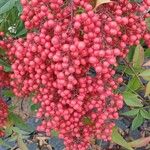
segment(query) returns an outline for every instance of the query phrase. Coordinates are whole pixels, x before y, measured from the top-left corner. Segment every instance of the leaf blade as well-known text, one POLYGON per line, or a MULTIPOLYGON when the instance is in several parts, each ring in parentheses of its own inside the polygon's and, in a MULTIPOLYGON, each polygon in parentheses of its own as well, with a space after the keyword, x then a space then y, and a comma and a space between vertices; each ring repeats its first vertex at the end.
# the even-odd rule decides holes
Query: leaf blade
POLYGON ((131 129, 134 130, 141 126, 144 121, 144 120, 140 113, 138 113, 138 114, 134 119, 132 122, 132 124, 131 129))
POLYGON ((132 109, 132 110, 122 113, 122 115, 129 116, 134 116, 138 114, 139 113, 139 109, 132 109))
POLYGON ((123 146, 123 147, 128 149, 129 150, 133 150, 133 149, 125 140, 119 133, 117 129, 118 128, 114 128, 112 134, 112 141, 118 144, 119 145, 123 146))
POLYGON ((142 107, 143 105, 140 101, 140 100, 137 95, 130 92, 124 92, 123 94, 125 103, 129 106, 136 107, 142 107))

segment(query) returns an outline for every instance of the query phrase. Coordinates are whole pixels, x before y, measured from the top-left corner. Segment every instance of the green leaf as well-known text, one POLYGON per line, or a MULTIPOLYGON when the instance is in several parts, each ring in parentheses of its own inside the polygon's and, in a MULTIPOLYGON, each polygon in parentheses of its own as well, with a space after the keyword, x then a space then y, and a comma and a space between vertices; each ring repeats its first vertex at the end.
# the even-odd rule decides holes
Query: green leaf
POLYGON ((11 122, 16 126, 20 128, 20 129, 28 132, 32 132, 34 129, 25 123, 22 119, 22 118, 12 112, 9 112, 9 113, 8 117, 10 122, 11 122))
POLYGON ((32 104, 31 107, 31 111, 37 111, 39 109, 40 105, 38 104, 32 104))
POLYGON ((143 124, 144 120, 141 114, 139 112, 136 117, 134 119, 132 123, 131 129, 134 130, 141 126, 143 124))
POLYGON ((2 0, 2 2, 0 4, 0 14, 2 14, 12 9, 15 5, 16 0, 2 0))
POLYGON ((145 109, 141 109, 140 112, 140 113, 142 116, 144 118, 149 120, 150 118, 150 111, 146 111, 145 109))
POLYGON ((17 127, 12 127, 12 130, 16 133, 23 135, 25 135, 29 133, 27 132, 22 130, 17 127))
POLYGON ((13 90, 5 90, 1 93, 5 96, 3 97, 14 97, 15 96, 13 92, 11 91, 13 90))
POLYGON ((122 115, 129 116, 134 116, 138 114, 139 113, 139 109, 132 109, 132 110, 122 113, 122 115))
POLYGON ((150 96, 150 81, 149 81, 146 86, 145 97, 148 96, 150 96))
POLYGON ((4 67, 4 71, 7 72, 11 72, 11 66, 4 61, 5 60, 0 59, 0 65, 4 67))
POLYGON ((84 117, 83 120, 83 124, 86 125, 92 125, 92 122, 90 118, 88 117, 84 117))
POLYGON ((59 132, 55 130, 51 130, 51 132, 52 136, 57 137, 58 137, 59 133, 59 132))
POLYGON ((149 30, 150 30, 150 18, 146 18, 146 22, 149 30))
POLYGON ((150 81, 150 69, 148 69, 139 74, 139 76, 143 77, 144 79, 150 81))
POLYGON ((133 148, 127 143, 129 142, 125 142, 127 141, 122 137, 118 131, 119 130, 115 127, 113 130, 112 135, 112 141, 121 146, 129 150, 133 150, 133 148))
POLYGON ((9 136, 13 133, 12 127, 7 127, 5 130, 6 135, 9 136))
POLYGON ((133 58, 133 67, 138 68, 140 68, 144 62, 144 50, 142 46, 140 45, 138 45, 135 49, 134 55, 133 58))
POLYGON ((147 48, 145 51, 145 57, 150 57, 150 48, 147 48))
POLYGON ((132 46, 129 51, 128 56, 128 60, 130 63, 133 59, 134 54, 135 50, 135 46, 132 46))
POLYGON ((136 95, 130 92, 124 92, 123 94, 125 103, 129 106, 136 107, 142 107, 143 106, 139 98, 138 99, 138 95, 136 95))
MULTIPOLYGON (((133 69, 127 68, 125 71, 126 74, 134 76, 132 75, 136 75, 135 74, 132 70, 133 69)), ((137 74, 138 74, 144 71, 146 69, 140 68, 136 68, 132 67, 137 74)))
POLYGON ((131 89, 135 91, 139 89, 141 86, 141 84, 139 80, 136 76, 133 76, 131 80, 130 79, 127 85, 126 90, 127 91, 131 91, 128 89, 131 89))
POLYGON ((22 12, 22 6, 20 2, 20 0, 17 0, 16 5, 17 8, 19 13, 18 15, 20 15, 22 12))
POLYGON ((15 37, 19 37, 24 35, 28 32, 27 31, 26 29, 23 29, 15 35, 15 37))

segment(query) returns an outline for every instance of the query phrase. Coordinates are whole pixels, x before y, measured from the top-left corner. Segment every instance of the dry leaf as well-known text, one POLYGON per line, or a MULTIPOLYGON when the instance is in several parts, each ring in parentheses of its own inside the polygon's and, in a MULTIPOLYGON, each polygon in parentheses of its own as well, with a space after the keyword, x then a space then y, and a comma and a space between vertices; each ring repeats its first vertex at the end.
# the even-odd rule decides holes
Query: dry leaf
POLYGON ((150 137, 145 137, 147 138, 141 138, 132 142, 129 142, 130 146, 136 148, 143 147, 149 144, 150 144, 150 137))
POLYGON ((24 142, 21 136, 18 136, 17 140, 18 146, 20 149, 21 150, 28 150, 27 146, 24 142))
POLYGON ((150 67, 150 60, 146 62, 143 66, 148 67, 150 67))
POLYGON ((111 2, 111 0, 96 0, 96 5, 94 9, 95 9, 99 6, 103 4, 111 2))
POLYGON ((149 96, 150 94, 150 81, 149 81, 146 86, 145 96, 149 96))

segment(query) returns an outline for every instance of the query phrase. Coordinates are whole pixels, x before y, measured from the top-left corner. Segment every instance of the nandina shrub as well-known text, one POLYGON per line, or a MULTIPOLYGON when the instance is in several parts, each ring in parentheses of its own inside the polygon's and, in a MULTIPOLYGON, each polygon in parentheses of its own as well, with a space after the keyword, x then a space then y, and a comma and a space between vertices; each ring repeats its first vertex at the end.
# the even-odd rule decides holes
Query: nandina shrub
POLYGON ((55 130, 59 132, 59 137, 64 139, 66 150, 83 150, 87 149, 92 138, 96 138, 106 140, 111 140, 112 129, 114 126, 114 120, 118 118, 118 110, 122 108, 123 104, 123 97, 119 94, 114 94, 114 91, 122 81, 122 78, 116 76, 114 67, 118 65, 117 58, 124 58, 128 52, 130 46, 139 44, 141 39, 144 39, 146 44, 150 46, 150 35, 147 29, 145 18, 149 17, 148 11, 150 7, 149 1, 144 1, 139 4, 128 0, 121 0, 113 1, 109 3, 101 5, 95 9, 90 0, 72 0, 68 1, 58 0, 21 0, 23 8, 21 18, 25 23, 26 28, 30 30, 25 38, 20 38, 16 40, 10 39, 1 42, 1 46, 7 49, 7 53, 12 66, 13 71, 10 76, 11 80, 10 84, 14 92, 18 96, 28 96, 32 93, 34 95, 32 99, 34 103, 39 103, 40 107, 37 113, 37 117, 42 119, 42 123, 36 130, 44 132, 51 137, 51 130, 55 130), (91 67, 95 74, 91 73, 91 67))
POLYGON ((4 100, 0 98, 0 137, 3 137, 5 135, 4 130, 4 126, 6 125, 8 114, 8 107, 6 103, 5 101, 4 103, 4 100))

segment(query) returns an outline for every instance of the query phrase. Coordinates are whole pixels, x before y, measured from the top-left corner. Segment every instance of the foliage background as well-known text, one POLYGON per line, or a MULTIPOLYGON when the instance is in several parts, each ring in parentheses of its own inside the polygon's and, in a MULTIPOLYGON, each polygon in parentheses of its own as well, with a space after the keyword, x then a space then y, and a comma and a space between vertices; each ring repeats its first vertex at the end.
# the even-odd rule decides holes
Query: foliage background
MULTIPOLYGON (((117 69, 117 74, 123 76, 124 82, 116 92, 122 93, 124 97, 124 107, 120 112, 120 118, 116 123, 116 127, 114 128, 112 136, 113 142, 109 143, 98 140, 93 141, 91 145, 91 149, 120 149, 127 149, 131 150, 140 148, 142 150, 150 149, 150 109, 150 50, 145 45, 143 40, 140 45, 131 47, 127 58, 120 60, 118 60, 120 64, 117 69)), ((1 89, 0 94, 4 97, 9 105, 9 122, 6 127, 6 137, 0 140, 0 149, 12 149, 10 150, 17 149, 25 150, 36 149, 51 149, 60 150, 64 149, 63 142, 57 138, 57 133, 53 130, 53 138, 49 138, 41 134, 35 132, 35 127, 41 122, 33 117, 35 113, 39 106, 33 104, 29 97, 27 100, 23 99, 19 99, 15 97, 10 89, 1 89)), ((14 38, 25 37, 27 33, 23 23, 19 17, 22 11, 22 8, 20 4, 20 0, 0 0, 0 31, 5 32, 7 36, 11 36, 14 38)), ((11 72, 11 68, 9 62, 5 59, 0 58, 0 65, 4 66, 6 72, 11 72)), ((0 49, 0 53, 3 57, 6 54, 0 49)), ((150 29, 150 19, 147 20, 147 23, 150 29)), ((101 4, 98 0, 97 5, 101 4)))

